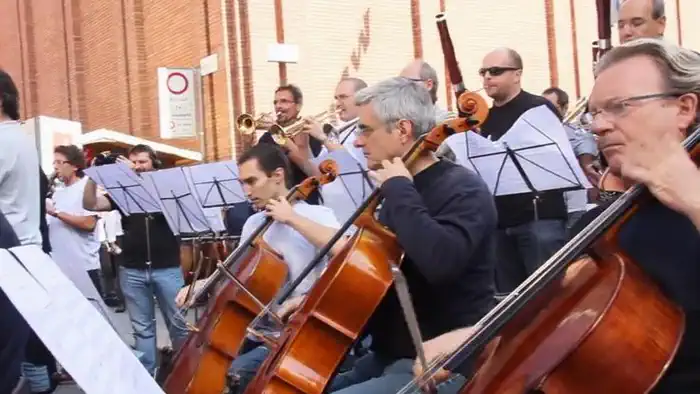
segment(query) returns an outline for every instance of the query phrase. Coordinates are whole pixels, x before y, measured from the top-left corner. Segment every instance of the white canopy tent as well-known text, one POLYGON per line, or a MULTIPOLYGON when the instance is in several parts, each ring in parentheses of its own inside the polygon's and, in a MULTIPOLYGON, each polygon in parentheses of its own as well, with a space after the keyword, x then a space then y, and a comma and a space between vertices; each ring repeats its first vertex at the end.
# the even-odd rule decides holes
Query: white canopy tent
POLYGON ((110 150, 109 146, 116 146, 127 149, 138 144, 144 144, 149 146, 157 152, 160 159, 169 162, 174 165, 192 164, 194 162, 202 162, 202 153, 197 151, 180 148, 160 142, 153 141, 108 129, 98 129, 78 136, 77 142, 86 147, 95 147, 96 153, 101 151, 110 150))

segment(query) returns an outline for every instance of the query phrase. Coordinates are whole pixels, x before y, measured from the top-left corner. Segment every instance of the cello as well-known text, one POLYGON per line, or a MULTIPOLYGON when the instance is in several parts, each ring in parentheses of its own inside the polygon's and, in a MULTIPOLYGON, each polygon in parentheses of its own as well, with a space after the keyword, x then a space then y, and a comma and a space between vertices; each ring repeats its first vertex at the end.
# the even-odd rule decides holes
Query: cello
MULTIPOLYGON (((393 283, 392 269, 400 265, 403 253, 395 235, 376 220, 374 214, 380 201, 380 191, 376 188, 372 193, 321 250, 305 272, 280 297, 281 301, 290 296, 293 290, 353 224, 358 229, 345 243, 340 251, 331 258, 323 273, 314 285, 299 308, 286 325, 279 339, 266 341, 272 344, 272 351, 260 368, 255 378, 247 385, 246 393, 294 393, 317 394, 323 393, 338 367, 393 283)), ((408 167, 423 152, 436 150, 446 138, 453 134, 473 129, 485 119, 488 108, 484 99, 476 93, 464 93, 460 98, 460 112, 470 115, 470 119, 458 118, 439 125, 416 141, 402 159, 408 167)))
MULTIPOLYGON (((224 262, 218 264, 219 270, 209 277, 203 287, 192 298, 191 305, 216 285, 224 277, 230 279, 216 288, 197 326, 174 356, 171 369, 163 386, 165 392, 169 394, 218 394, 224 391, 226 372, 231 362, 237 355, 246 334, 246 329, 265 306, 279 291, 287 280, 288 268, 283 260, 263 239, 264 232, 275 222, 269 216, 259 227, 228 256, 224 262), (229 267, 235 264, 233 272, 229 272, 229 267)), ((286 197, 289 202, 304 200, 320 186, 332 182, 337 177, 337 164, 332 160, 326 160, 319 164, 321 175, 308 178, 292 189, 286 197)))
MULTIPOLYGON (((545 392, 550 393, 647 393, 655 387, 675 356, 685 330, 685 313, 668 299, 657 286, 619 246, 617 237, 623 225, 652 199, 645 186, 637 184, 627 189, 596 218, 504 300, 475 325, 475 332, 452 355, 434 363, 433 367, 399 392, 400 394, 417 393, 427 379, 445 369, 452 370, 480 352, 484 345, 488 348, 474 374, 461 390, 461 394, 545 392)), ((683 143, 696 165, 700 162, 700 128, 696 128, 683 143)))

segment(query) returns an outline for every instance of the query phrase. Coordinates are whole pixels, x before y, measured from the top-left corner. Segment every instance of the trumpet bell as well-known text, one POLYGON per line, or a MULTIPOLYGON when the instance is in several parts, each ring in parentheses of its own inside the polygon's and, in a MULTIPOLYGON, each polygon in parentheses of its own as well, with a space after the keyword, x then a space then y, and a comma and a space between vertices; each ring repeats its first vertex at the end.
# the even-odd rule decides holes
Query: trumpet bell
POLYGON ((255 121, 253 117, 249 114, 242 114, 237 117, 236 121, 236 125, 237 129, 242 133, 240 134, 249 135, 255 133, 255 121))

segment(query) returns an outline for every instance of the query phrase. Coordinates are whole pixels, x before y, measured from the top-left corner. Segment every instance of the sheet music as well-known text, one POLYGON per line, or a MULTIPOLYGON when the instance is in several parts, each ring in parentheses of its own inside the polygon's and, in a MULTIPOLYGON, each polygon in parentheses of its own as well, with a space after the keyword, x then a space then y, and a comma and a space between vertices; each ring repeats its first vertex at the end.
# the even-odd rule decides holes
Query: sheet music
POLYGON ((194 193, 202 207, 207 208, 229 206, 246 200, 239 178, 239 172, 238 167, 235 161, 228 161, 224 162, 208 163, 183 168, 185 175, 194 188, 194 193))
POLYGON ((323 161, 327 159, 333 159, 337 164, 339 173, 337 179, 332 182, 321 187, 321 192, 323 199, 323 204, 333 210, 337 218, 341 222, 346 221, 371 193, 374 187, 367 175, 367 169, 360 164, 347 150, 337 150, 323 155, 321 155, 313 160, 314 164, 318 165, 323 161))
POLYGON ((152 213, 161 212, 161 206, 155 197, 155 190, 143 182, 142 178, 126 165, 122 163, 118 163, 100 166, 93 166, 84 170, 85 174, 105 190, 119 207, 122 212, 126 215, 137 213, 152 213))
POLYGON ((183 233, 195 233, 215 231, 210 223, 205 212, 199 202, 196 198, 182 168, 173 168, 152 172, 144 173, 143 177, 146 184, 150 184, 150 188, 155 189, 155 194, 163 208, 163 212, 172 231, 176 235, 183 233))
POLYGON ((151 394, 164 394, 130 349, 93 306, 86 300, 82 294, 38 246, 23 246, 10 249, 22 263, 18 262, 6 249, 0 249, 0 286, 58 361, 71 375, 86 394, 123 394, 128 393, 151 394))
POLYGON ((563 124, 550 109, 543 105, 526 111, 498 141, 492 141, 473 132, 462 133, 451 136, 446 141, 455 154, 458 163, 474 171, 482 177, 494 195, 506 195, 532 192, 530 188, 507 151, 507 147, 512 151, 535 190, 539 191, 554 190, 573 190, 591 187, 574 154, 563 124))

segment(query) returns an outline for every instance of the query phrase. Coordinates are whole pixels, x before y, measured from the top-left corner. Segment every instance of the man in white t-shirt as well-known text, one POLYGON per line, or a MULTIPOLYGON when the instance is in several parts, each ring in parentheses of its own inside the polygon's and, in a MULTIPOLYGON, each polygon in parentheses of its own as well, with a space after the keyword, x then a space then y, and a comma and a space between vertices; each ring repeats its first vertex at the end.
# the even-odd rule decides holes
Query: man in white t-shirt
POLYGON ((100 245, 95 234, 97 215, 83 208, 82 201, 87 177, 84 176, 85 160, 83 153, 78 147, 71 145, 55 147, 53 164, 55 173, 64 186, 56 189, 51 200, 47 200, 46 208, 48 216, 49 235, 52 247, 52 258, 88 299, 102 307, 99 254, 100 245))
MULTIPOLYGON (((284 153, 276 144, 258 144, 243 154, 238 161, 241 182, 247 197, 258 211, 247 219, 242 230, 241 239, 245 241, 264 222, 266 217, 270 217, 275 221, 263 235, 263 240, 279 254, 288 266, 289 271, 288 282, 297 279, 307 265, 329 238, 328 234, 333 234, 340 226, 332 210, 327 207, 308 204, 302 200, 291 204, 285 199, 291 187, 289 163, 284 153)), ((291 298, 281 306, 280 314, 289 307, 300 304, 304 294, 309 290, 324 268, 322 263, 298 287, 291 298)), ((184 305, 188 287, 181 289, 176 299, 178 305, 184 305)), ((196 283, 195 288, 201 287, 205 280, 201 280, 196 283)), ((338 252, 335 247, 330 253, 338 252)))

